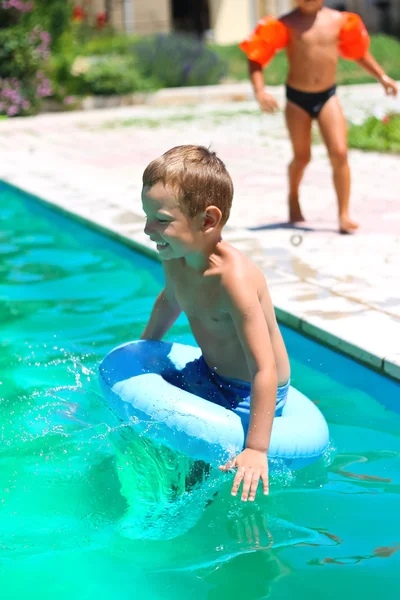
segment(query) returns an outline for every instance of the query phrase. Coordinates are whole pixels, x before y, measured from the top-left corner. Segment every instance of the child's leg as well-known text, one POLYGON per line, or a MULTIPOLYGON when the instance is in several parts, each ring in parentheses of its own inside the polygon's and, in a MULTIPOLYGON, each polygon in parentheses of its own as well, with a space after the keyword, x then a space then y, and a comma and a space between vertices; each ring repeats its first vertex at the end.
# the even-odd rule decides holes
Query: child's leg
POLYGON ((291 102, 287 102, 285 112, 286 122, 292 145, 294 157, 288 168, 289 184, 289 222, 295 222, 304 221, 299 202, 299 186, 303 176, 305 168, 309 162, 311 157, 311 132, 312 120, 310 116, 307 112, 291 102))
POLYGON ((347 126, 345 118, 337 96, 332 96, 323 107, 319 115, 318 120, 320 131, 328 151, 333 170, 333 180, 338 201, 339 223, 339 228, 342 233, 348 233, 354 231, 358 228, 358 224, 350 220, 349 213, 350 183, 350 171, 347 156, 347 126))

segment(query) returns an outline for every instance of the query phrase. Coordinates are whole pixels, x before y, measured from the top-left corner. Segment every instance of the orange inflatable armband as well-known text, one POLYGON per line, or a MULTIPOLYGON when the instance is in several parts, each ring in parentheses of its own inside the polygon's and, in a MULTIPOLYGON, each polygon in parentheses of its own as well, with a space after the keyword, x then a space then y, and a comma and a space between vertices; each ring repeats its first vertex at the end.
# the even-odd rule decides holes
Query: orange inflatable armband
POLYGON ((245 52, 249 60, 259 63, 264 67, 274 56, 276 52, 282 49, 287 45, 289 38, 287 27, 280 21, 268 16, 266 16, 258 22, 254 32, 239 45, 240 49, 245 52))
POLYGON ((344 13, 345 20, 339 35, 339 52, 342 58, 350 60, 358 60, 364 57, 369 48, 370 42, 369 36, 364 24, 359 15, 352 13, 344 13))

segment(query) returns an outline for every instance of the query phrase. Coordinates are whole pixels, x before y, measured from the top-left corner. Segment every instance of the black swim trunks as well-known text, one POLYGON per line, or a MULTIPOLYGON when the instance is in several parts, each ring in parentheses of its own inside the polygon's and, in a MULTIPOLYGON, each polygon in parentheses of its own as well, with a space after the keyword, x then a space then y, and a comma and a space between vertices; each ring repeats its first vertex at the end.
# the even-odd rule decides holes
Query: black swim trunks
POLYGON ((315 93, 309 92, 304 92, 291 87, 287 85, 286 88, 286 96, 287 100, 295 104, 307 112, 312 119, 318 118, 320 112, 325 104, 336 92, 336 85, 335 85, 324 91, 315 93))

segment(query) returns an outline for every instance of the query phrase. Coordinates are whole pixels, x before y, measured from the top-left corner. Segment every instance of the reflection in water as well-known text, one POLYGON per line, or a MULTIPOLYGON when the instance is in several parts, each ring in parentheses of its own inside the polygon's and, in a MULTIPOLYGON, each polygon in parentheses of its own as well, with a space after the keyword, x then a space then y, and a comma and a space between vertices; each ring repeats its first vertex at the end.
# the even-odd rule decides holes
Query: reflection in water
POLYGON ((309 561, 309 564, 315 566, 322 566, 325 564, 346 565, 351 564, 357 564, 362 562, 368 560, 376 558, 390 558, 394 554, 400 549, 400 544, 396 544, 392 546, 386 546, 375 548, 371 554, 358 556, 360 555, 344 557, 332 558, 327 557, 321 560, 317 559, 309 561))

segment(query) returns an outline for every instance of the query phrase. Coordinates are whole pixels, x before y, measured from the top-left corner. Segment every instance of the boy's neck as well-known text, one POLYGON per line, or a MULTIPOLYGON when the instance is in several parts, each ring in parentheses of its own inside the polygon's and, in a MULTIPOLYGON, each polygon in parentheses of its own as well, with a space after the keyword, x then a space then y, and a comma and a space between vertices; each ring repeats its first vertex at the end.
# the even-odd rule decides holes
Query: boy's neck
POLYGON ((322 6, 312 11, 304 10, 300 7, 297 8, 298 12, 302 15, 300 16, 311 17, 316 17, 319 12, 325 8, 322 6))
POLYGON ((210 266, 210 257, 214 254, 218 254, 218 246, 222 241, 221 235, 219 235, 200 251, 190 254, 183 258, 183 259, 188 267, 200 273, 204 273, 210 266))

